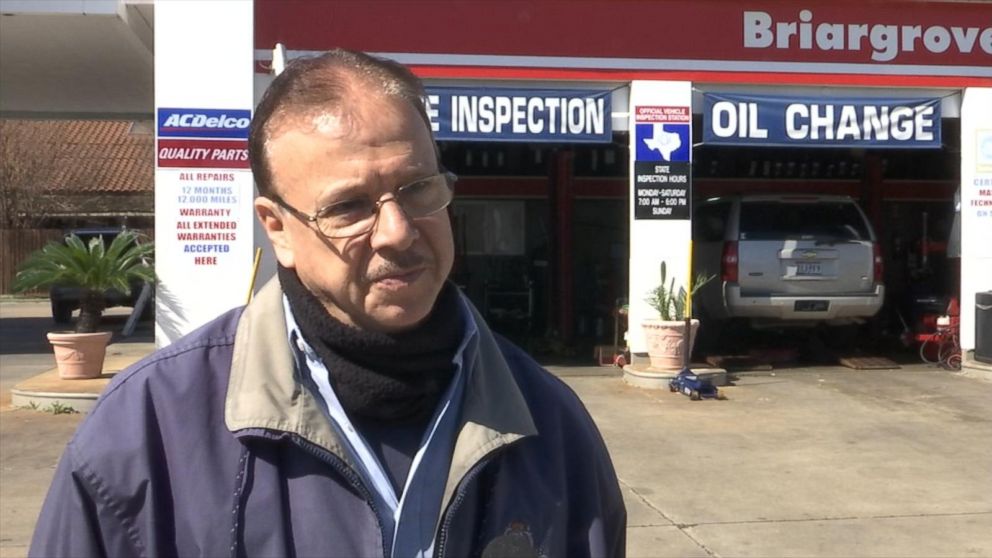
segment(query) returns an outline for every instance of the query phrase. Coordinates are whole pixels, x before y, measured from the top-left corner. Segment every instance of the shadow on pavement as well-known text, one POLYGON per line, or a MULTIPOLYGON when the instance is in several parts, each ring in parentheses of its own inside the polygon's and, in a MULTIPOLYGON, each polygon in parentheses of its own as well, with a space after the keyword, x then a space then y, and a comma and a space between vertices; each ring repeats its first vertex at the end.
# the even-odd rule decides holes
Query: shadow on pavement
MULTIPOLYGON (((68 331, 72 329, 73 324, 57 324, 49 317, 11 317, 0 319, 0 354, 6 355, 17 354, 31 354, 46 353, 52 350, 45 335, 51 331, 68 331)), ((103 317, 100 330, 113 332, 111 343, 145 343, 154 341, 154 322, 148 320, 140 321, 131 336, 126 337, 121 334, 128 317, 124 315, 112 315, 103 317)))
POLYGON ((48 317, 44 318, 32 317, 15 317, 0 319, 0 354, 19 354, 49 352, 51 348, 45 336, 46 332, 60 328, 48 317))

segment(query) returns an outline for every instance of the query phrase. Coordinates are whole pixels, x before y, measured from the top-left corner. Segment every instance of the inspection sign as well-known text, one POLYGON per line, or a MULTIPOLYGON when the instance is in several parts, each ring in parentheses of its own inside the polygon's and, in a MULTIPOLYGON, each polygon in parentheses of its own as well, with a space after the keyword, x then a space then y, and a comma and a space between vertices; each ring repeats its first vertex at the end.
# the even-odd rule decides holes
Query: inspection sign
POLYGON ((647 106, 635 106, 633 111, 635 144, 633 152, 635 159, 633 166, 634 198, 634 219, 689 219, 691 206, 691 110, 690 106, 651 105, 647 106))
POLYGON ((432 128, 437 140, 460 141, 515 141, 569 143, 608 143, 612 141, 611 93, 607 90, 540 89, 443 87, 428 87, 426 105, 432 128))

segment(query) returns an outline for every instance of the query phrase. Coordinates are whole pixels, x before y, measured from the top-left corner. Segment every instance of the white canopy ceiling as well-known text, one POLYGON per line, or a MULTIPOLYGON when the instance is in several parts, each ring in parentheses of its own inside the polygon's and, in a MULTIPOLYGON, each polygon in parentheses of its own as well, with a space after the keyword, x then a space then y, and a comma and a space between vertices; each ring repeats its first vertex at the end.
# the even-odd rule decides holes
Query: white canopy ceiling
POLYGON ((154 112, 153 62, 154 40, 154 0, 0 0, 0 116, 29 116, 63 118, 150 118, 154 112))

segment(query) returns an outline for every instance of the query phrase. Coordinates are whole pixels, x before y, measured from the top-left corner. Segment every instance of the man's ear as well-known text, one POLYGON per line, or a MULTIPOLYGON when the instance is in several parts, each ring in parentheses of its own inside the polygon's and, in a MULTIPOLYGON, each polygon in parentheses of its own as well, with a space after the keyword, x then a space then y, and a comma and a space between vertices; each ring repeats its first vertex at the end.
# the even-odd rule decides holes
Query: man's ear
POLYGON ((291 269, 295 267, 295 259, 291 239, 291 232, 285 227, 284 212, 272 200, 260 196, 255 198, 254 203, 255 212, 273 247, 278 262, 284 267, 291 269))

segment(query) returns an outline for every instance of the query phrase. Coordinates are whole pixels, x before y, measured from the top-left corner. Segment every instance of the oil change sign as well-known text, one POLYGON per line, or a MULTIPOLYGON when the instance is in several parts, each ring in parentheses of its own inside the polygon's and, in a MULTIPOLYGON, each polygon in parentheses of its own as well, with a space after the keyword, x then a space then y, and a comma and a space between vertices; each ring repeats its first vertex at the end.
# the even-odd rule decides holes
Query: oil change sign
POLYGON ((826 98, 704 93, 703 144, 728 145, 901 148, 941 148, 940 103, 939 98, 826 98))
POLYGON ((608 143, 612 141, 610 92, 598 90, 557 90, 496 88, 428 87, 426 105, 432 128, 438 140, 459 141, 514 141, 580 143, 585 142, 608 143))

